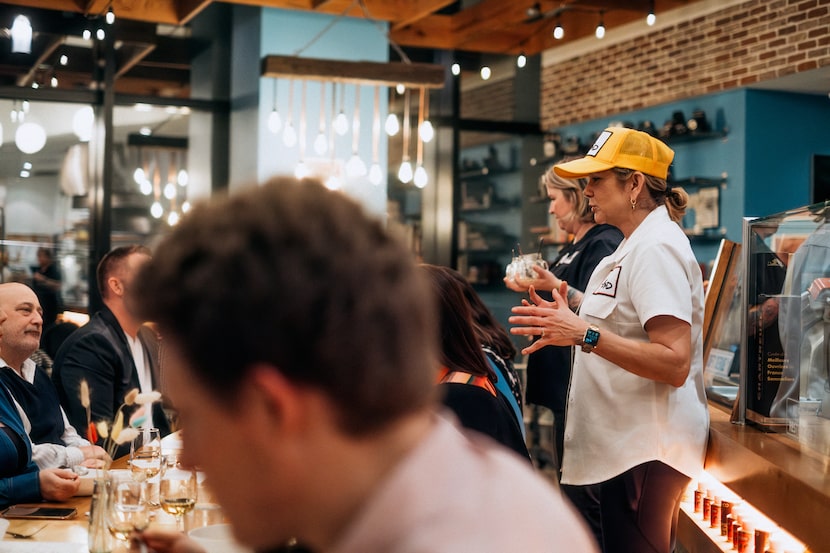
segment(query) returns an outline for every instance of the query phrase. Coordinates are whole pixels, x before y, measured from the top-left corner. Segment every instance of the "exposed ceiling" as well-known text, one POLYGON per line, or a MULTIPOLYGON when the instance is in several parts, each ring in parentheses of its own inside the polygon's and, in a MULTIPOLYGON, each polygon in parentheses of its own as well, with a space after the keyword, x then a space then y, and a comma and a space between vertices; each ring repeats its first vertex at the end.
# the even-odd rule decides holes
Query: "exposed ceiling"
MULTIPOLYGON (((34 34, 31 54, 11 54, 8 31, 0 31, 0 86, 52 86, 53 76, 61 89, 94 89, 96 85, 96 41, 82 39, 85 29, 94 34, 99 26, 112 33, 115 39, 117 73, 114 87, 118 93, 171 97, 189 97, 190 59, 207 45, 189 37, 187 25, 215 0, 10 0, 0 6, 0 30, 9 28, 14 17, 21 12, 31 17, 34 34), (109 28, 103 20, 110 7, 116 16, 115 23, 109 28), (64 54, 68 62, 62 66, 60 59, 64 54)), ((402 47, 488 53, 533 55, 551 47, 592 34, 600 20, 609 28, 645 18, 652 4, 651 0, 501 0, 460 1, 445 0, 230 0, 222 3, 276 8, 371 19, 389 22, 391 40, 402 47), (552 31, 558 21, 568 31, 560 42, 553 38, 552 31)), ((654 0, 654 9, 657 14, 701 0, 654 0)))

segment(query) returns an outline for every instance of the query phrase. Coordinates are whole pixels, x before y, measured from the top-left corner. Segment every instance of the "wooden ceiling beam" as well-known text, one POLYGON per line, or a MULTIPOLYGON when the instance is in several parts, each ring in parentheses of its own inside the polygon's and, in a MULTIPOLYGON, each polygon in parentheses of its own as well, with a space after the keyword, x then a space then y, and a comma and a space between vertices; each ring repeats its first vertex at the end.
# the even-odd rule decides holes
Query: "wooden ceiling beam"
POLYGON ((391 30, 403 28, 431 15, 436 12, 453 3, 456 0, 421 0, 417 2, 413 2, 412 12, 394 20, 394 24, 391 26, 391 30))
POLYGON ((261 62, 261 76, 275 78, 288 78, 371 85, 394 86, 400 84, 412 88, 442 88, 444 84, 444 67, 436 64, 388 62, 362 62, 270 55, 264 57, 261 62))

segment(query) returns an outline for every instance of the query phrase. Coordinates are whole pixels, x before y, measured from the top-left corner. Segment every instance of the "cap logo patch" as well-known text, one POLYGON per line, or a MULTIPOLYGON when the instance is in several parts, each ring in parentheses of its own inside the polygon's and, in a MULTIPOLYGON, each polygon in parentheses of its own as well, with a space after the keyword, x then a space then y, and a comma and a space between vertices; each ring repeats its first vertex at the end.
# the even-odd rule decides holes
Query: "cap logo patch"
POLYGON ((611 137, 612 133, 606 130, 601 133, 595 142, 585 156, 591 156, 595 157, 599 152, 609 138, 611 137))

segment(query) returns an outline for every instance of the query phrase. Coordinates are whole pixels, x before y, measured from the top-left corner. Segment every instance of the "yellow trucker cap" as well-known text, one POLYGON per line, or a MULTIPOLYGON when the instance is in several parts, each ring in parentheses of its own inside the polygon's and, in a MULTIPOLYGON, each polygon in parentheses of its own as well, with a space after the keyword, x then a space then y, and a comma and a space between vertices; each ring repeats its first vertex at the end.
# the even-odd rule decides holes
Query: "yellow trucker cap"
POLYGON ((578 178, 617 167, 631 169, 659 178, 667 179, 668 169, 674 157, 674 151, 661 141, 644 132, 622 127, 609 127, 602 132, 585 156, 585 157, 555 165, 554 170, 556 174, 564 178, 578 178))

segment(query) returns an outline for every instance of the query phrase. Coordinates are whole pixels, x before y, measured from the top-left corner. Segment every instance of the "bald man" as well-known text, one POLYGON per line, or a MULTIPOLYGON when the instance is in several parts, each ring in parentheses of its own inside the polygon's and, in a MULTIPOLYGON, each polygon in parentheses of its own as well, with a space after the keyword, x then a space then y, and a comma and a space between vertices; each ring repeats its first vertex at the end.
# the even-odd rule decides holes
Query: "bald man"
POLYGON ((109 458, 104 450, 81 437, 69 423, 59 401, 57 393, 48 375, 29 358, 39 346, 43 323, 43 311, 35 292, 26 285, 18 283, 0 284, 0 307, 8 316, 0 325, 0 378, 13 397, 15 405, 32 442, 32 458, 40 469, 78 466, 101 467, 109 458))

